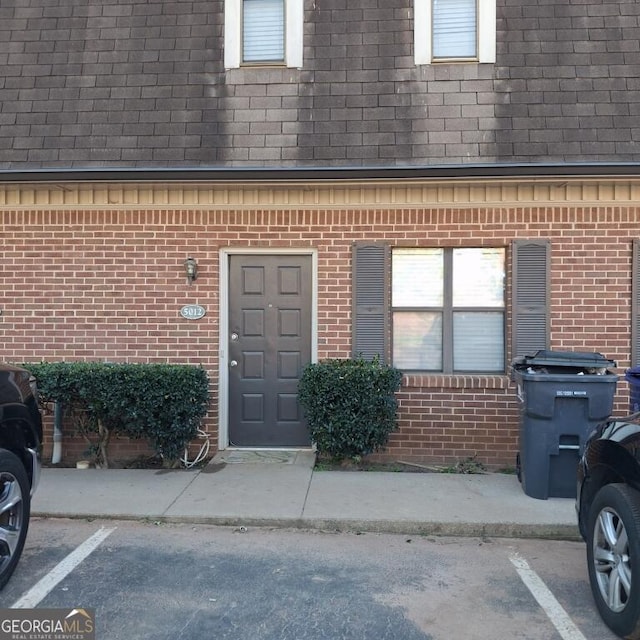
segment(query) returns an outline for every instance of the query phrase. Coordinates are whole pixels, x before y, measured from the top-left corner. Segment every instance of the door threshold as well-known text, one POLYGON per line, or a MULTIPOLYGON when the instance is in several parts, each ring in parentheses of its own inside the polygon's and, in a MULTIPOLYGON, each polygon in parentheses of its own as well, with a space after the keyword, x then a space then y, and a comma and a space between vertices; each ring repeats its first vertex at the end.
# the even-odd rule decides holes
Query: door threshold
POLYGON ((308 448, 303 449, 297 448, 281 448, 277 449, 251 448, 230 448, 218 452, 211 461, 212 464, 275 464, 296 465, 300 464, 314 466, 316 458, 316 453, 314 449, 308 448))

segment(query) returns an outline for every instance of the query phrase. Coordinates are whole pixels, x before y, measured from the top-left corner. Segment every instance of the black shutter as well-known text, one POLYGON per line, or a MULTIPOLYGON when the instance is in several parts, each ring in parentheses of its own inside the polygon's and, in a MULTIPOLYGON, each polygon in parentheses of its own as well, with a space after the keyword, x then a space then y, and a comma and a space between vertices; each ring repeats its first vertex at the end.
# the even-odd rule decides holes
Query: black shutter
POLYGON ((550 315, 549 305, 550 282, 550 244, 548 240, 516 240, 513 244, 513 252, 512 357, 519 357, 535 354, 539 349, 549 349, 550 315))
POLYGON ((370 361, 377 354, 382 362, 387 362, 389 326, 388 312, 389 284, 389 247, 385 244, 377 243, 375 244, 357 244, 353 245, 352 262, 353 322, 352 336, 354 356, 361 356, 370 361))
POLYGON ((632 298, 631 321, 631 366, 636 367, 640 365, 640 240, 634 238, 632 248, 632 298))

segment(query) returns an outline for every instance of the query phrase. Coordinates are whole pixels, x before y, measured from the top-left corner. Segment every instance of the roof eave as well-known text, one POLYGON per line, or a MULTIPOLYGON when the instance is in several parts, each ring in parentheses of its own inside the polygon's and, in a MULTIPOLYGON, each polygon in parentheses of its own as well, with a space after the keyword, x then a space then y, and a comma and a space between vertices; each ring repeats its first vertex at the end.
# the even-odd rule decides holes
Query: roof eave
POLYGON ((640 176, 640 163, 505 163, 419 166, 351 167, 224 167, 122 168, 105 167, 91 168, 49 168, 0 170, 0 183, 64 182, 261 182, 389 180, 470 179, 504 178, 593 177, 627 177, 640 176))

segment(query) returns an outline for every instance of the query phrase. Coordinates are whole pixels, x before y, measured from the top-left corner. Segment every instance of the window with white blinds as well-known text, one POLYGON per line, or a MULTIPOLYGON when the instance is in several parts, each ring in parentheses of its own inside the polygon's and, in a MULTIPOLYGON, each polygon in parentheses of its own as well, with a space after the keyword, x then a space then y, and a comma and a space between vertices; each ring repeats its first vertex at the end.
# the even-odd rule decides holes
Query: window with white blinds
POLYGON ((253 65, 267 64, 280 65, 290 68, 303 68, 303 58, 304 4, 302 0, 224 0, 224 67, 230 69, 253 65))
POLYGON ((433 33, 432 37, 434 58, 477 58, 477 11, 476 0, 433 0, 432 11, 433 20, 432 25, 433 33))
POLYGON ((505 248, 397 248, 392 250, 392 352, 393 364, 400 369, 447 373, 477 372, 484 373, 505 373, 505 248))
POLYGON ((243 0, 242 29, 242 62, 284 62, 285 54, 285 0, 243 0))
POLYGON ((414 51, 416 65, 438 63, 451 60, 462 60, 483 63, 494 63, 496 59, 496 0, 414 0, 414 51))

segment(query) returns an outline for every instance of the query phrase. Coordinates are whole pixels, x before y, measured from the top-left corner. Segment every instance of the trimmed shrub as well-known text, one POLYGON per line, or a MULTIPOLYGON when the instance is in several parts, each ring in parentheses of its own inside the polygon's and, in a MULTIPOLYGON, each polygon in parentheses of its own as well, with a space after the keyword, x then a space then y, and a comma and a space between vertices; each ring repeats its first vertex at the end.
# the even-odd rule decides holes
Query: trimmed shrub
POLYGON ((71 418, 77 432, 85 437, 98 466, 108 466, 107 446, 112 432, 134 439, 147 438, 169 466, 179 458, 188 442, 195 438, 208 407, 208 378, 204 369, 196 366, 160 364, 117 364, 88 362, 23 364, 36 378, 41 403, 60 402, 67 417, 71 418))
POLYGON ((377 358, 372 361, 355 358, 351 359, 330 359, 307 365, 303 371, 298 387, 299 399, 305 411, 312 439, 320 453, 336 459, 355 458, 374 452, 387 444, 390 433, 397 428, 397 401, 395 394, 400 388, 402 372, 390 366, 381 364, 377 358))

